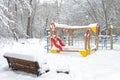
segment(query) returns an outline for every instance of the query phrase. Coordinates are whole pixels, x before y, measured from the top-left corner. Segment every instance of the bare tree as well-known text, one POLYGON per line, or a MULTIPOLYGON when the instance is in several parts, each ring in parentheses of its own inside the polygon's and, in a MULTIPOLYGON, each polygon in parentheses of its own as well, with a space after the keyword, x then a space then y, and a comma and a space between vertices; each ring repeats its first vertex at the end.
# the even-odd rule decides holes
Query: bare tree
MULTIPOLYGON (((28 15, 27 27, 27 35, 30 37, 34 37, 32 35, 32 31, 31 20, 31 16, 29 14, 31 13, 28 13, 29 17, 28 15)), ((30 3, 28 4, 32 5, 32 0, 30 0, 30 3)))

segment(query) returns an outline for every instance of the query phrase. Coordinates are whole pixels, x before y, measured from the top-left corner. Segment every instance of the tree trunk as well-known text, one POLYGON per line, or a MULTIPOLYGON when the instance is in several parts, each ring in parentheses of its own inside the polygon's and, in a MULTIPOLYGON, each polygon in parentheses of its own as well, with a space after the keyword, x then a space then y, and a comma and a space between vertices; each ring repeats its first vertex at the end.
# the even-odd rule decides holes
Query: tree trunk
POLYGON ((32 37, 32 32, 30 22, 31 24, 31 19, 29 15, 27 23, 27 35, 30 37, 28 38, 32 37))
MULTIPOLYGON (((34 37, 32 35, 32 31, 31 20, 31 16, 28 17, 27 26, 27 34, 29 37, 30 38, 34 37)), ((32 1, 33 0, 30 0, 30 4, 31 6, 32 1)))
POLYGON ((88 4, 90 7, 93 13, 95 22, 97 22, 98 21, 96 13, 93 6, 92 5, 89 0, 87 0, 88 4))
POLYGON ((107 10, 105 6, 105 2, 106 1, 102 0, 102 4, 104 13, 105 21, 105 28, 106 34, 110 34, 108 32, 108 21, 107 10))

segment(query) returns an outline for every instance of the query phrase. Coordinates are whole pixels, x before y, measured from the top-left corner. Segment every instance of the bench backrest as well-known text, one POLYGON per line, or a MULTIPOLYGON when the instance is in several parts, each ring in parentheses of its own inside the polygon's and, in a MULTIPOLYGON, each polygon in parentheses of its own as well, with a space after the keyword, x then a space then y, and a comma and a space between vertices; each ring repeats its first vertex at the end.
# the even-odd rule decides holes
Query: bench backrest
POLYGON ((39 71, 38 71, 40 67, 39 66, 38 62, 36 61, 32 61, 21 59, 16 58, 7 56, 3 56, 7 59, 9 66, 10 67, 14 70, 19 70, 31 73, 36 74, 38 75, 39 73, 39 71))

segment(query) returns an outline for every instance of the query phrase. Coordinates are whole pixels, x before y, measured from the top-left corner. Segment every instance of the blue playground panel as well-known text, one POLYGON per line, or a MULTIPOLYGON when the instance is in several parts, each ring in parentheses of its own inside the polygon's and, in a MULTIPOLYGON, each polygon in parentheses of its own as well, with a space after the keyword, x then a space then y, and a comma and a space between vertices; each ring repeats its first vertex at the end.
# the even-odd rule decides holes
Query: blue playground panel
MULTIPOLYGON (((106 35, 100 35, 99 38, 99 48, 106 49, 110 49, 110 36, 106 35)), ((113 43, 114 43, 120 38, 118 36, 114 35, 113 36, 113 43)))
POLYGON ((45 41, 47 42, 47 45, 43 46, 45 47, 43 48, 47 50, 47 53, 49 53, 49 34, 50 30, 49 29, 45 29, 45 33, 46 37, 45 41))

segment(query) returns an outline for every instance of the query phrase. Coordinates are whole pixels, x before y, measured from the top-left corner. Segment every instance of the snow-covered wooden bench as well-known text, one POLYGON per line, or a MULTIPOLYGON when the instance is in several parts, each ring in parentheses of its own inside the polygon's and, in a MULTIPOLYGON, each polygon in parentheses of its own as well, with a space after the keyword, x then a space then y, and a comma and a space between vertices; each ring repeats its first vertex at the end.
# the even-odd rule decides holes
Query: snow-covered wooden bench
MULTIPOLYGON (((40 70, 40 68, 39 63, 35 60, 36 59, 31 56, 19 54, 15 54, 11 53, 13 54, 9 53, 5 53, 4 56, 7 60, 9 67, 10 68, 13 70, 18 70, 30 73, 36 74, 38 76, 42 74, 40 70)), ((50 70, 48 69, 44 72, 48 72, 50 70)))

